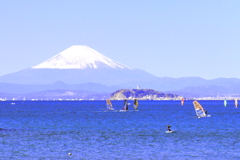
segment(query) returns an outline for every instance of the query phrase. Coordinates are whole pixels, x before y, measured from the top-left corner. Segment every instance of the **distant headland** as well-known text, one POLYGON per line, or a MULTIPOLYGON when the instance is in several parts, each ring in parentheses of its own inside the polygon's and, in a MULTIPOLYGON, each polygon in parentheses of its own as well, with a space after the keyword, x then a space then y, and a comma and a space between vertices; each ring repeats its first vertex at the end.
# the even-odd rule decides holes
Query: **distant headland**
POLYGON ((140 100, 173 100, 180 100, 182 97, 175 94, 167 93, 167 94, 153 90, 153 89, 120 89, 122 90, 118 90, 112 93, 110 98, 113 100, 131 99, 136 99, 136 98, 140 100))

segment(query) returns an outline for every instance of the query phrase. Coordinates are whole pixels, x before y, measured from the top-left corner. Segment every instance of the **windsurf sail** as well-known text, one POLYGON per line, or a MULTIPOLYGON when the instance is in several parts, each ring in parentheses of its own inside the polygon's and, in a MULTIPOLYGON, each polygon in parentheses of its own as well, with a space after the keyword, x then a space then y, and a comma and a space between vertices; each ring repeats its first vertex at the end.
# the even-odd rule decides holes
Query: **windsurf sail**
POLYGON ((184 103, 184 98, 182 98, 181 100, 181 104, 183 107, 184 103))
POLYGON ((138 109, 138 100, 136 99, 134 99, 134 108, 136 112, 138 109))
POLYGON ((127 111, 128 109, 128 103, 126 99, 124 101, 124 105, 123 109, 127 111))
POLYGON ((237 109, 238 105, 238 101, 236 97, 235 99, 235 106, 237 109))
POLYGON ((106 101, 107 105, 107 108, 110 110, 114 110, 111 102, 110 99, 107 99, 106 101))
POLYGON ((205 111, 201 105, 196 101, 193 102, 193 103, 196 113, 197 116, 200 117, 206 117, 206 115, 205 111))
POLYGON ((227 100, 225 98, 224 103, 225 108, 227 105, 227 100))

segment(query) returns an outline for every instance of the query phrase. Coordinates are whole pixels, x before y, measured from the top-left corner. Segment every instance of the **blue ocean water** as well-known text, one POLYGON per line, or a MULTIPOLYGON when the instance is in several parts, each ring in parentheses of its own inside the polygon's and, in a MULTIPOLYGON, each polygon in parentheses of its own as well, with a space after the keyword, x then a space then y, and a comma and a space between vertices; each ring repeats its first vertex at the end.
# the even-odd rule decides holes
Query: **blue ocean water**
MULTIPOLYGON (((181 106, 180 101, 139 101, 139 111, 133 111, 132 105, 133 101, 129 101, 131 110, 127 112, 107 111, 105 101, 15 101, 13 105, 11 101, 0 102, 0 141, 1 145, 0 154, 0 159, 83 159, 81 160, 109 159, 166 159, 240 159, 240 109, 234 107, 234 101, 228 101, 228 106, 224 108, 223 101, 198 101, 207 110, 211 117, 207 118, 197 118, 195 112, 192 101, 185 101, 185 105, 181 106), (165 132, 169 123, 176 132, 169 134, 165 132), (72 152, 72 156, 67 154, 72 152)), ((123 101, 112 101, 114 107, 117 111, 123 108, 123 101)))

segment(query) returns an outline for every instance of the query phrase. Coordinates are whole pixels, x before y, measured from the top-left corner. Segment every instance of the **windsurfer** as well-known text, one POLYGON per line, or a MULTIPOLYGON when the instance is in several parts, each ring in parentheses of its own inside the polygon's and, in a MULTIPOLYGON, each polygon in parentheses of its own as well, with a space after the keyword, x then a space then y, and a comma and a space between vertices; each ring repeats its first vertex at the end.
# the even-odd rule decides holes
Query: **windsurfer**
POLYGON ((205 112, 206 116, 208 113, 206 109, 205 112))
POLYGON ((138 111, 138 100, 136 99, 134 99, 134 107, 135 111, 138 111))
POLYGON ((170 128, 172 127, 169 125, 167 125, 167 127, 168 131, 172 131, 170 128))
POLYGON ((123 109, 127 111, 128 109, 128 103, 126 99, 124 101, 124 108, 123 109))

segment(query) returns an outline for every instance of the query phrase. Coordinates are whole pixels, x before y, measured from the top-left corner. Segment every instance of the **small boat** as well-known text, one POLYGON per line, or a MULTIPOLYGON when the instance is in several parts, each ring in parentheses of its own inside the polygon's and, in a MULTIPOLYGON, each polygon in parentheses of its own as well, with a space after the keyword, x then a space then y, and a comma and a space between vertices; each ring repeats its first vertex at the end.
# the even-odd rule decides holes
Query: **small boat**
POLYGON ((227 100, 225 98, 224 102, 224 106, 227 107, 227 100))
POLYGON ((196 115, 199 117, 197 118, 205 117, 209 117, 212 115, 207 115, 207 111, 205 111, 201 105, 196 101, 193 101, 194 109, 195 107, 196 115))
POLYGON ((184 98, 182 98, 181 100, 181 104, 183 107, 184 103, 184 98))
POLYGON ((165 133, 174 133, 173 129, 172 131, 165 131, 165 133))
POLYGON ((138 111, 138 100, 136 99, 134 99, 134 107, 135 111, 138 111))
POLYGON ((114 109, 110 100, 111 99, 107 99, 106 101, 107 105, 107 108, 110 110, 114 110, 114 109))
POLYGON ((233 99, 235 100, 235 108, 238 108, 238 102, 237 98, 233 99))

